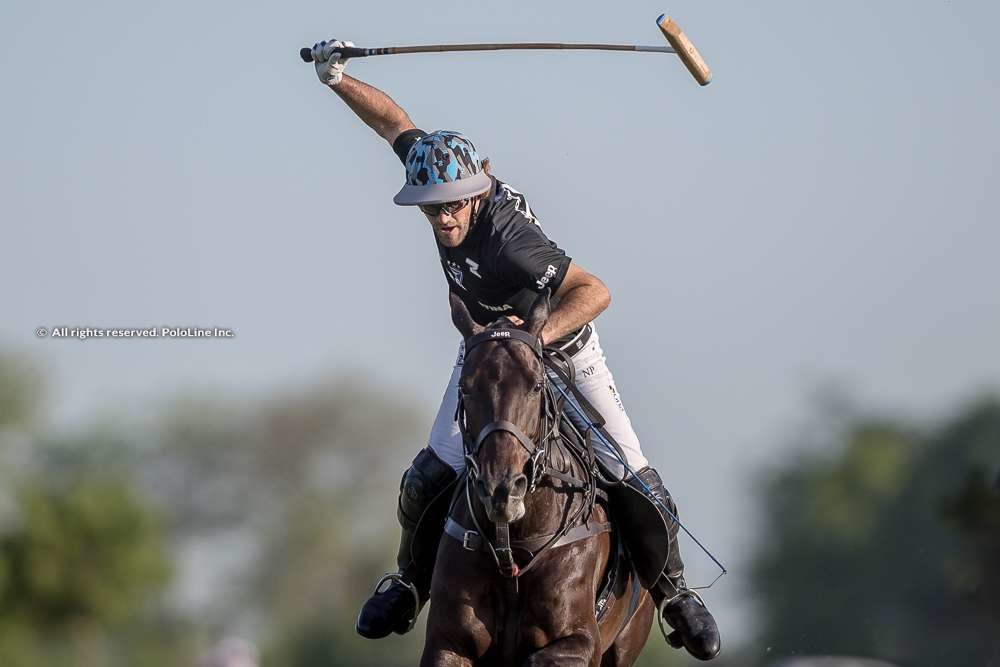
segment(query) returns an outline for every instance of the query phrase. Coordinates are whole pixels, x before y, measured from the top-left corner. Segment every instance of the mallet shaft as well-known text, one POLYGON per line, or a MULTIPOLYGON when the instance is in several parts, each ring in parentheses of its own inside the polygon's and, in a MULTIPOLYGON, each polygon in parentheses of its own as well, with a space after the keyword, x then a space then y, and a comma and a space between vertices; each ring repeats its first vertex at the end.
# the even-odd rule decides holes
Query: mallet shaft
MULTIPOLYGON (((476 44, 449 44, 370 48, 346 47, 339 51, 347 58, 352 58, 382 55, 443 52, 513 50, 602 50, 665 53, 677 53, 672 47, 636 45, 579 43, 478 43, 476 44)), ((305 47, 300 50, 300 57, 306 62, 313 62, 311 49, 305 47)))

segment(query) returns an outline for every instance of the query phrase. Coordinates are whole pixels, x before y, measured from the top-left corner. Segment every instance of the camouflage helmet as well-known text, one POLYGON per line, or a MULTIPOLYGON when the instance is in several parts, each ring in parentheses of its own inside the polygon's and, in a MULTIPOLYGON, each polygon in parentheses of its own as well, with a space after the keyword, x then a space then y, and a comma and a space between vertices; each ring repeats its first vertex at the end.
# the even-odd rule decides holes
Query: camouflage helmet
POLYGON ((423 137, 410 148, 405 161, 406 183, 393 199, 394 203, 401 206, 428 204, 437 204, 460 200, 486 192, 491 186, 491 178, 484 172, 482 163, 472 142, 458 131, 439 130, 423 137))

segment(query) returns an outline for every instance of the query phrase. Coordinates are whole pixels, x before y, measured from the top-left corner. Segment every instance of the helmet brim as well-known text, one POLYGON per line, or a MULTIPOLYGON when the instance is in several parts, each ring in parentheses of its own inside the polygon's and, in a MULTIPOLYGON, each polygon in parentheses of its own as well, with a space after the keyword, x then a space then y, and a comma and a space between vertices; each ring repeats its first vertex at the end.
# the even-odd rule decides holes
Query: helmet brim
POLYGON ((416 185, 406 184, 393 198, 394 203, 401 206, 414 206, 428 204, 440 204, 460 200, 482 194, 488 191, 492 184, 489 175, 484 172, 480 172, 472 177, 450 182, 424 185, 416 185))

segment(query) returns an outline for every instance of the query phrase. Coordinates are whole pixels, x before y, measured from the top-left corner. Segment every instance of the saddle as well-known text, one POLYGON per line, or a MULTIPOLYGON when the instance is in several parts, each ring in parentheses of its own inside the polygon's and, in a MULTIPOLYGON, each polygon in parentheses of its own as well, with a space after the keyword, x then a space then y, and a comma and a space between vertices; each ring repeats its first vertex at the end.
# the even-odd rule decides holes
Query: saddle
POLYGON ((631 584, 631 594, 626 602, 628 606, 618 633, 626 627, 638 608, 642 591, 642 585, 620 530, 615 530, 613 521, 612 547, 602 582, 595 599, 595 617, 600 623, 616 605, 623 601, 623 597, 631 584))

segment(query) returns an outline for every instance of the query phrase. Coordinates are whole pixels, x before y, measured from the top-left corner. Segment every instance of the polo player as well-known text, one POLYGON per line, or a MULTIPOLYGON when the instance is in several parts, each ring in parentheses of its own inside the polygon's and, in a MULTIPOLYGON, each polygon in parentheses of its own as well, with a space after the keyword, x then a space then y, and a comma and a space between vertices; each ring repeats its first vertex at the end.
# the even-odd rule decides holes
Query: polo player
MULTIPOLYGON (((665 569, 652 571, 650 592, 663 619, 680 634, 687 652, 704 661, 719 655, 720 639, 716 623, 701 597, 686 585, 677 542, 676 506, 657 473, 647 462, 606 363, 594 321, 611 303, 606 284, 578 264, 545 235, 523 194, 490 174, 488 160, 482 160, 472 142, 459 132, 441 130, 429 133, 415 127, 407 113, 382 91, 344 74, 345 63, 336 50, 353 43, 326 40, 313 46, 312 53, 319 80, 336 93, 366 124, 388 143, 404 165, 406 182, 392 200, 398 205, 418 207, 431 227, 449 290, 459 296, 476 322, 484 326, 504 315, 519 325, 538 294, 548 289, 553 296, 553 308, 540 336, 546 346, 565 350, 575 364, 578 389, 605 419, 605 431, 621 446, 626 468, 607 446, 596 443, 603 467, 620 476, 628 474, 627 484, 651 498, 664 522, 663 540, 670 541, 665 569)), ((433 563, 415 563, 411 555, 417 525, 430 503, 452 483, 465 467, 462 435, 455 419, 464 349, 462 344, 426 447, 418 453, 401 480, 397 517, 402 527, 397 574, 389 576, 390 587, 378 586, 357 617, 357 632, 372 639, 408 631, 428 596, 433 563)), ((440 539, 440 528, 432 538, 440 539)))

